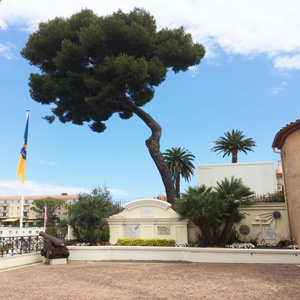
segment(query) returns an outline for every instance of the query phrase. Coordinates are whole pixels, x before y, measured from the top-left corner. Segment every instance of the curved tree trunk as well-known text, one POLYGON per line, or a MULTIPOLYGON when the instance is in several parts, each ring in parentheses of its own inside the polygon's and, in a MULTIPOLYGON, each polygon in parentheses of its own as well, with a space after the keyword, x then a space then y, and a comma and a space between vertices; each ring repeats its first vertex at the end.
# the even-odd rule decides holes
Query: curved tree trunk
POLYGON ((218 245, 218 246, 222 247, 226 247, 225 246, 229 240, 231 235, 234 221, 234 208, 232 207, 227 211, 227 215, 225 217, 225 224, 219 240, 218 245))
POLYGON ((180 173, 177 173, 176 176, 175 180, 175 184, 176 198, 180 199, 178 198, 180 198, 180 173))
POLYGON ((149 139, 146 140, 146 145, 153 160, 161 176, 166 191, 167 197, 168 202, 174 205, 175 201, 175 192, 174 183, 169 169, 160 151, 160 147, 161 127, 152 117, 137 106, 129 99, 124 94, 120 96, 119 102, 134 113, 144 121, 147 126, 151 129, 152 133, 149 139))
POLYGON ((237 156, 238 150, 234 149, 232 151, 231 149, 232 159, 232 163, 237 163, 237 156))
POLYGON ((211 230, 211 221, 206 220, 208 219, 204 219, 202 220, 197 222, 197 220, 193 220, 194 224, 199 227, 200 230, 202 235, 203 235, 207 244, 207 245, 212 247, 217 245, 217 237, 211 230))

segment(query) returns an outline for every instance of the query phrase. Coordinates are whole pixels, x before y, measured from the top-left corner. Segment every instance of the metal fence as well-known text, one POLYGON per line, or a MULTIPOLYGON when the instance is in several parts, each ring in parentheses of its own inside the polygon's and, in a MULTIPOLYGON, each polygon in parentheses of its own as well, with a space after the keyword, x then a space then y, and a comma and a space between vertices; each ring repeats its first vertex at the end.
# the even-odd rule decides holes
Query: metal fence
POLYGON ((117 199, 113 199, 111 200, 114 205, 117 206, 124 207, 124 205, 130 202, 135 200, 146 199, 156 199, 153 197, 142 197, 138 198, 127 198, 117 199))
POLYGON ((0 237, 0 257, 3 257, 5 255, 13 256, 14 255, 21 255, 27 253, 38 253, 43 247, 43 241, 44 241, 43 237, 39 236, 12 236, 10 237, 0 237))
POLYGON ((284 193, 281 191, 280 191, 273 193, 269 193, 261 195, 257 195, 249 200, 252 202, 255 203, 277 202, 285 202, 285 200, 284 193))

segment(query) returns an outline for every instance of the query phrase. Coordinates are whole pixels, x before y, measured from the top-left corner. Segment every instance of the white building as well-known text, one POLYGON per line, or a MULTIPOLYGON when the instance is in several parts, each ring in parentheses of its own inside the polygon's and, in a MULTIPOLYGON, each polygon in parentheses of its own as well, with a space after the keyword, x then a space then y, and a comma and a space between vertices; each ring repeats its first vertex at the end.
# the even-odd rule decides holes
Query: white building
POLYGON ((204 184, 212 187, 216 186, 216 183, 222 181, 227 177, 229 180, 233 175, 236 178, 242 178, 244 184, 248 186, 254 192, 259 195, 270 193, 277 191, 277 186, 275 168, 273 161, 269 161, 265 162, 239 163, 221 164, 199 165, 197 167, 197 182, 198 186, 204 184))

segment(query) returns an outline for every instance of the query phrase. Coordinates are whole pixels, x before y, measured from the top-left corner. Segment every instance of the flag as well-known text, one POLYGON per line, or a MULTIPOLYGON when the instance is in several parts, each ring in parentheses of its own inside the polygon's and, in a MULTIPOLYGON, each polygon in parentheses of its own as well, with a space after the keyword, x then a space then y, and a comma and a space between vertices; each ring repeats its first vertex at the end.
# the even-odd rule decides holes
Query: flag
POLYGON ((19 161, 16 174, 18 175, 18 179, 23 183, 25 182, 25 174, 26 166, 27 148, 28 129, 29 120, 29 116, 27 115, 26 125, 25 130, 23 142, 21 150, 20 155, 19 161))
POLYGON ((44 219, 44 221, 45 219, 44 224, 46 224, 48 219, 47 210, 47 206, 45 206, 45 211, 44 215, 45 214, 44 219))

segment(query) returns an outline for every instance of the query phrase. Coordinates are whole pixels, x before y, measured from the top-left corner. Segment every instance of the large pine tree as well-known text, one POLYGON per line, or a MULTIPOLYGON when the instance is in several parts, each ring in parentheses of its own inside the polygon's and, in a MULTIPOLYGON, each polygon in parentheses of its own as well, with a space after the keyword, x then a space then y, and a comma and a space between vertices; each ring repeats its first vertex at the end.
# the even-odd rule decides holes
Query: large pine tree
POLYGON ((118 113, 121 118, 128 119, 134 114, 141 118, 151 130, 152 134, 146 141, 146 145, 161 175, 166 191, 169 203, 174 203, 175 191, 171 175, 160 151, 161 127, 154 119, 140 108, 154 98, 154 87, 165 81, 168 70, 172 69, 175 73, 186 70, 191 66, 199 64, 205 53, 205 49, 201 44, 193 43, 191 35, 186 33, 182 27, 177 29, 162 29, 158 31, 153 16, 144 10, 137 8, 127 14, 120 11, 108 16, 99 17, 90 10, 83 10, 67 19, 61 18, 56 18, 45 23, 41 23, 37 32, 31 34, 25 48, 21 52, 22 56, 42 71, 38 74, 31 74, 29 83, 31 96, 37 102, 54 106, 52 110, 53 115, 45 117, 52 123, 56 116, 62 123, 71 122, 78 125, 88 122, 92 131, 103 132, 106 127, 105 123, 114 113, 118 113))

